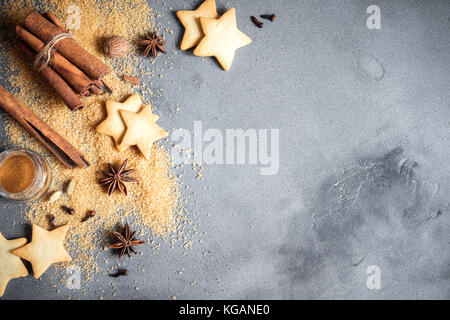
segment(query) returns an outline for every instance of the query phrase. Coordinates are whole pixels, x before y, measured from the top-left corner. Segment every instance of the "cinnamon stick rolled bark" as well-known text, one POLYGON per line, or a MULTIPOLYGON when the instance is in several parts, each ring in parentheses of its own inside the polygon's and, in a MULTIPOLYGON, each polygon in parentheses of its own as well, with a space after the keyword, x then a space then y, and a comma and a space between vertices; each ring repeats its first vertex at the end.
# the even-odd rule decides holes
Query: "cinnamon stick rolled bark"
POLYGON ((64 25, 59 21, 54 13, 50 11, 46 12, 44 15, 45 19, 46 18, 51 22, 61 29, 65 31, 63 32, 67 32, 64 25))
POLYGON ((89 166, 89 162, 85 159, 84 155, 43 121, 35 114, 4 88, 0 84, 0 107, 10 114, 12 118, 19 122, 24 128, 38 139, 42 143, 66 166, 70 168, 85 168, 89 166))
MULTIPOLYGON (((72 87, 75 92, 83 96, 86 96, 91 87, 94 86, 94 82, 90 80, 87 76, 74 65, 62 56, 57 51, 52 51, 50 56, 49 65, 54 68, 55 71, 72 87)), ((22 27, 20 26, 16 26, 16 35, 23 40, 36 54, 44 48, 45 43, 22 27)))
POLYGON ((95 85, 90 88, 90 93, 97 95, 99 95, 103 93, 103 92, 102 88, 99 88, 99 87, 95 85))
MULTIPOLYGON (((53 89, 61 98, 71 111, 79 110, 83 108, 83 104, 78 96, 59 74, 55 72, 52 68, 45 64, 39 71, 39 72, 48 82, 53 89)), ((18 41, 18 45, 23 53, 30 62, 34 62, 36 55, 29 46, 22 41, 18 41)))
MULTIPOLYGON (((109 67, 76 43, 73 39, 67 38, 59 41, 54 47, 59 53, 83 71, 89 78, 99 80, 111 71, 109 67)), ((37 12, 33 12, 26 17, 24 21, 24 27, 42 41, 47 43, 53 39, 57 34, 65 33, 64 29, 59 27, 47 19, 37 12)))

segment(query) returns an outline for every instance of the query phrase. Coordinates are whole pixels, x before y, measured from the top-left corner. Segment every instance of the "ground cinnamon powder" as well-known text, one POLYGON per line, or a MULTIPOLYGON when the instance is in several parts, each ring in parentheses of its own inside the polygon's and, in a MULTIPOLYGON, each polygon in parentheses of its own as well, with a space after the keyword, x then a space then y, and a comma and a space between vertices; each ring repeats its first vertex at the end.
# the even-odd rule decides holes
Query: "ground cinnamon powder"
POLYGON ((35 176, 35 169, 34 165, 32 161, 29 157, 22 155, 16 155, 10 157, 6 159, 0 167, 0 183, 7 192, 14 193, 19 193, 24 191, 31 185, 34 180, 35 176))

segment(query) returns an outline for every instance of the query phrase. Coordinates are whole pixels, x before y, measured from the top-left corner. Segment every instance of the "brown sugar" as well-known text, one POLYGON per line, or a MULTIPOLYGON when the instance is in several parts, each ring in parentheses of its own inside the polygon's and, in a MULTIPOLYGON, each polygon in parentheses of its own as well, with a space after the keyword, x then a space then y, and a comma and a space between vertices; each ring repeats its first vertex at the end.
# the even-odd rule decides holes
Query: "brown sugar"
POLYGON ((29 157, 22 155, 15 155, 6 159, 0 167, 0 183, 7 192, 12 193, 20 193, 27 189, 33 182, 35 177, 35 169, 34 165, 32 161, 29 157))

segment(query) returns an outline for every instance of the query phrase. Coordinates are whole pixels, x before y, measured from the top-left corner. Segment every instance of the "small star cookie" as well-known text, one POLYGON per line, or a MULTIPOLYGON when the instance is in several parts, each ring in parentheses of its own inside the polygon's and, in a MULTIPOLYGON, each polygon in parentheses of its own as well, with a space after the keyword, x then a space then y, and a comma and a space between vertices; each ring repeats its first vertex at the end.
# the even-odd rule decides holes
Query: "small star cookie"
POLYGON ((27 238, 22 238, 11 240, 6 240, 0 232, 0 297, 2 297, 6 289, 7 285, 10 280, 15 278, 24 277, 28 275, 28 271, 22 262, 20 258, 11 253, 12 250, 16 249, 21 247, 27 243, 27 238))
POLYGON ((13 254, 30 262, 32 266, 33 272, 36 279, 40 278, 49 267, 54 263, 63 262, 67 262, 72 260, 64 247, 64 240, 70 225, 65 225, 50 231, 45 230, 34 224, 32 226, 32 241, 26 245, 12 251, 13 254))
POLYGON ((120 113, 126 126, 126 131, 119 148, 123 150, 129 146, 136 145, 147 160, 150 158, 152 146, 154 142, 167 136, 169 134, 156 124, 156 122, 160 117, 152 113, 150 105, 146 105, 139 113, 121 110, 120 113))
POLYGON ((120 110, 127 110, 133 112, 137 112, 141 109, 142 105, 142 100, 140 96, 136 94, 133 94, 122 103, 111 100, 106 101, 107 118, 97 126, 96 131, 99 133, 107 135, 112 137, 118 148, 121 139, 126 129, 125 125, 119 113, 120 110))
POLYGON ((210 56, 214 56, 218 61, 224 70, 229 70, 235 55, 235 50, 251 43, 251 39, 237 28, 235 10, 235 8, 231 8, 223 15, 218 19, 200 18, 200 22, 205 36, 194 50, 194 55, 203 57, 210 56))
POLYGON ((185 32, 181 42, 180 49, 182 50, 186 50, 191 48, 198 44, 204 35, 200 22, 199 18, 211 18, 215 19, 219 17, 217 13, 215 0, 205 0, 198 8, 197 10, 188 11, 186 10, 176 12, 178 18, 185 29, 185 32))

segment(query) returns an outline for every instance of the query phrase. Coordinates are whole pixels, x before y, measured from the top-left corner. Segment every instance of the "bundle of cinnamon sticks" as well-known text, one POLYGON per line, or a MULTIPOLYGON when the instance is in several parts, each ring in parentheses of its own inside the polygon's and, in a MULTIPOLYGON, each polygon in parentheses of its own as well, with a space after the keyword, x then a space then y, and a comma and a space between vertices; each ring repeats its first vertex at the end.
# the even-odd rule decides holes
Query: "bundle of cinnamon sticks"
POLYGON ((68 33, 62 24, 52 12, 46 12, 43 16, 37 12, 33 12, 26 17, 22 25, 16 26, 16 34, 20 38, 19 47, 27 58, 32 62, 36 62, 35 67, 48 82, 53 89, 62 99, 72 112, 80 109, 84 106, 81 101, 81 97, 101 94, 105 91, 111 90, 102 78, 111 71, 107 65, 78 45, 74 39, 70 37, 66 37, 58 41, 49 52, 49 61, 34 61, 43 48, 56 37, 68 33))

